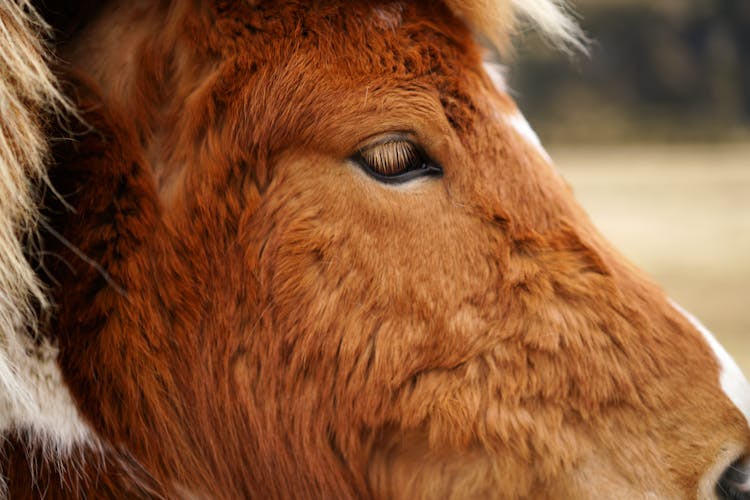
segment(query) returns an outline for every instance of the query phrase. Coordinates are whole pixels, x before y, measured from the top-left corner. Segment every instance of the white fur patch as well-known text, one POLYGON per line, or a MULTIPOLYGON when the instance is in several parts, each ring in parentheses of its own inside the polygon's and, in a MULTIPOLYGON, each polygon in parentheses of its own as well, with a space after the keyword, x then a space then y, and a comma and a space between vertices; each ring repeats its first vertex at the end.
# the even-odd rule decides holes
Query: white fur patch
POLYGON ((11 425, 19 430, 28 431, 42 447, 53 453, 66 453, 77 445, 93 445, 94 434, 88 424, 83 421, 62 377, 57 361, 57 350, 44 341, 40 347, 26 348, 24 357, 17 357, 14 361, 14 368, 22 385, 17 388, 15 405, 7 406, 4 410, 12 415, 11 425))
POLYGON ((685 310, 678 304, 670 300, 671 305, 686 318, 704 337, 711 348, 714 352, 721 367, 720 382, 722 389, 733 403, 742 413, 748 421, 748 425, 750 425, 750 385, 738 365, 734 360, 715 338, 711 332, 696 318, 691 314, 685 310))
POLYGON ((506 69, 502 64, 486 61, 483 63, 483 67, 498 92, 505 94, 508 92, 508 88, 505 75, 506 69))
MULTIPOLYGON (((537 151, 545 160, 548 164, 552 165, 552 160, 542 145, 539 138, 526 119, 518 110, 511 114, 496 112, 495 113, 496 118, 503 120, 521 137, 537 151)), ((502 94, 507 94, 508 90, 504 73, 505 68, 501 65, 493 62, 485 61, 483 67, 497 91, 502 94)))
POLYGON ((507 124, 520 136, 529 144, 534 147, 539 154, 544 158, 547 163, 552 164, 552 160, 542 145, 539 138, 523 115, 518 111, 514 113, 506 115, 504 118, 507 124))

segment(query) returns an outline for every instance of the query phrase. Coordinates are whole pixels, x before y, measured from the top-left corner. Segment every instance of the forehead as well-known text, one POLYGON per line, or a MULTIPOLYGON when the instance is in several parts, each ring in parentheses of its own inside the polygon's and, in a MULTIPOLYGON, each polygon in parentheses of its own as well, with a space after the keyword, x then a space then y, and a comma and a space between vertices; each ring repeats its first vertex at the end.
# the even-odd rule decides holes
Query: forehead
POLYGON ((217 2, 213 13, 216 17, 215 24, 224 40, 215 40, 226 55, 241 53, 248 54, 256 61, 280 62, 291 51, 313 51, 321 64, 330 65, 344 60, 349 66, 358 65, 360 71, 380 72, 386 68, 396 76, 413 76, 436 70, 440 59, 448 53, 462 53, 473 45, 470 32, 441 2, 409 1, 405 2, 379 2, 363 1, 286 2, 217 2), (279 52, 271 53, 267 50, 272 46, 279 52))
POLYGON ((415 114, 441 112, 456 131, 467 130, 477 109, 471 83, 487 80, 482 70, 480 49, 474 41, 471 32, 440 2, 363 2, 319 2, 312 7, 293 2, 279 2, 253 5, 243 2, 218 3, 215 7, 217 36, 213 42, 214 50, 220 52, 224 67, 217 96, 238 96, 245 101, 243 109, 253 116, 256 126, 259 121, 272 121, 268 127, 287 139, 294 138, 295 143, 305 143, 305 136, 318 136, 326 126, 336 127, 337 123, 320 123, 326 120, 339 121, 351 114, 354 122, 362 119, 356 116, 364 111, 396 112, 403 106, 384 102, 396 95, 411 105, 415 114), (267 102, 275 102, 278 107, 268 110, 267 102))

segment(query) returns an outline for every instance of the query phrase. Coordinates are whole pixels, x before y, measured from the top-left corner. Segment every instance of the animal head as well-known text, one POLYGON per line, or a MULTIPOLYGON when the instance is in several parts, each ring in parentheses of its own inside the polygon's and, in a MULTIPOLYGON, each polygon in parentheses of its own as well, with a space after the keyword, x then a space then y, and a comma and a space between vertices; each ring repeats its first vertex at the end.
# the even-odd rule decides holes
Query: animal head
POLYGON ((77 421, 88 430, 72 440, 82 448, 97 442, 114 474, 129 460, 163 494, 220 497, 484 497, 653 498, 712 497, 723 474, 734 464, 740 472, 724 476, 723 487, 739 490, 749 443, 750 390, 740 371, 707 331, 600 237, 519 112, 478 39, 503 47, 518 12, 569 47, 580 43, 575 26, 555 2, 257 2, 112 2, 102 7, 61 49, 62 75, 88 128, 56 149, 51 181, 61 199, 49 195, 45 239, 61 262, 46 263, 56 309, 48 327, 77 421))

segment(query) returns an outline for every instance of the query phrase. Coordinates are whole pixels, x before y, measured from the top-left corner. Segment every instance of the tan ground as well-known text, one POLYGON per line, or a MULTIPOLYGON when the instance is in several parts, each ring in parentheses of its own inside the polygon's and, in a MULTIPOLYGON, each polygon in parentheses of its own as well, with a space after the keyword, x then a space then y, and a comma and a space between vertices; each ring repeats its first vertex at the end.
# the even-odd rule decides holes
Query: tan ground
POLYGON ((599 228, 628 257, 650 273, 674 299, 696 315, 711 329, 739 363, 746 374, 750 376, 750 143, 744 144, 676 146, 570 146, 550 148, 550 153, 599 228))

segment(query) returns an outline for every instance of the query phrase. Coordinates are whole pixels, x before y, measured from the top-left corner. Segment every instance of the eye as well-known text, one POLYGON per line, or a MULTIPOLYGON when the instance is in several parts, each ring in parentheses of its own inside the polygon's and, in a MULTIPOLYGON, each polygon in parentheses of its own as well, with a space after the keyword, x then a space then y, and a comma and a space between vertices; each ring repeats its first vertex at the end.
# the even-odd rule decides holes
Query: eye
POLYGON ((352 158, 365 172, 377 180, 384 183, 402 183, 423 176, 442 176, 442 168, 429 158, 419 146, 404 136, 398 135, 385 137, 360 149, 352 158))

